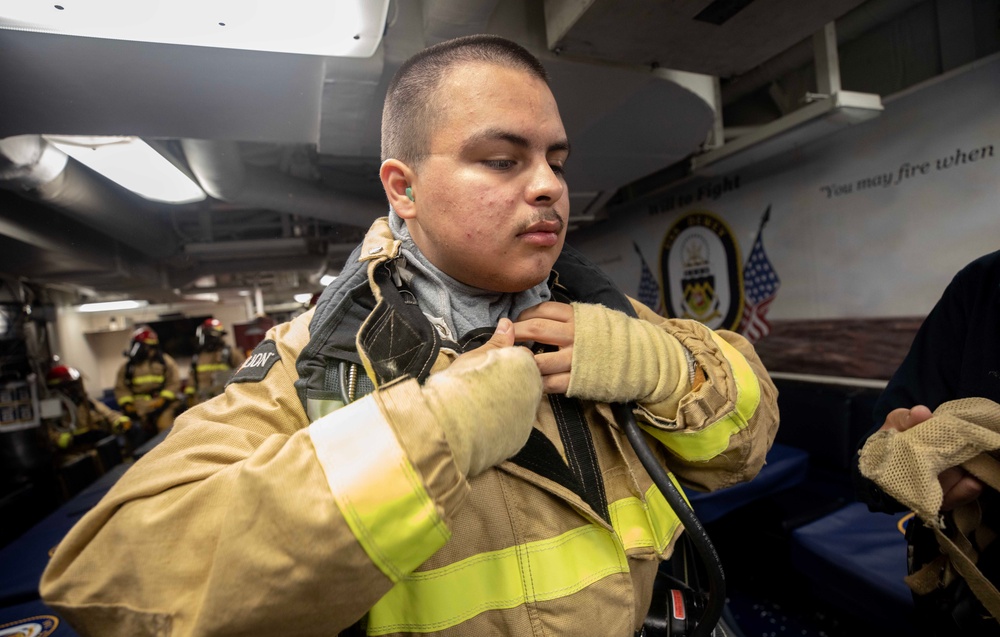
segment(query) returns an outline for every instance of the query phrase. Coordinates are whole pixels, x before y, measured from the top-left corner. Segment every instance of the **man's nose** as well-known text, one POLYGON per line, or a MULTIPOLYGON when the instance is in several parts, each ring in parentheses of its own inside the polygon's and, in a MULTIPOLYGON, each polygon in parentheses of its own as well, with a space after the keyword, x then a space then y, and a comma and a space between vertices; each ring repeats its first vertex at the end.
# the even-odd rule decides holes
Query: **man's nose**
POLYGON ((530 174, 530 182, 528 187, 527 196, 528 201, 532 203, 557 201, 562 197, 566 188, 565 182, 553 169, 547 161, 540 161, 533 169, 530 174))

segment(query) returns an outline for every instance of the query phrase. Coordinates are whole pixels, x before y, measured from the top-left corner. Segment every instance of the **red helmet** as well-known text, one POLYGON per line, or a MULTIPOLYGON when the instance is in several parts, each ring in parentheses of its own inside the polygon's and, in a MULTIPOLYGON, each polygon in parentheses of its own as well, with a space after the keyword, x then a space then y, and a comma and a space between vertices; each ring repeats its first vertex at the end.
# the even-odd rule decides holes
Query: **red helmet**
POLYGON ((157 333, 148 326, 139 326, 133 333, 130 340, 134 343, 141 343, 145 345, 157 346, 159 342, 157 333))
POLYGON ((222 347, 222 338, 226 333, 223 323, 219 320, 214 318, 207 318, 196 329, 196 337, 199 348, 216 349, 222 347))
POLYGON ((147 359, 159 346, 158 334, 147 325, 144 325, 139 327, 133 332, 128 349, 123 354, 134 363, 138 363, 147 359))
POLYGON ((81 378, 81 373, 75 368, 61 365, 51 368, 47 374, 47 385, 50 387, 61 387, 71 383, 78 382, 81 378))

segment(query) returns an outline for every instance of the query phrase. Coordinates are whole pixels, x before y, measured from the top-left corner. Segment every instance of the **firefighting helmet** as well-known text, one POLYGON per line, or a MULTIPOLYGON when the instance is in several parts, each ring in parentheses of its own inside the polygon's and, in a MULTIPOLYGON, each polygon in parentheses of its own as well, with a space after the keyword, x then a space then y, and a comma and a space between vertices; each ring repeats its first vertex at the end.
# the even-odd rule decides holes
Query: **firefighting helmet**
POLYGON ((208 318, 196 328, 196 338, 199 349, 213 350, 221 347, 223 342, 222 338, 226 333, 224 326, 220 320, 213 318, 208 318))
POLYGON ((159 347, 159 341, 157 333, 148 326, 139 326, 133 333, 130 341, 129 348, 126 352, 126 356, 133 361, 139 362, 149 357, 151 351, 159 347))
POLYGON ((75 368, 62 365, 51 368, 46 376, 47 386, 51 388, 61 388, 71 384, 80 382, 81 376, 80 372, 75 368))

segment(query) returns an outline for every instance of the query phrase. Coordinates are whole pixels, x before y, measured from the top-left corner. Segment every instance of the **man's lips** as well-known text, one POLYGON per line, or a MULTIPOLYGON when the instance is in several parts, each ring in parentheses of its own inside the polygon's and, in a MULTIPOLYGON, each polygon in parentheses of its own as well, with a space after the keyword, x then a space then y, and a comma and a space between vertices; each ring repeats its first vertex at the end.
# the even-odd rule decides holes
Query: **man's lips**
POLYGON ((561 219, 537 222, 529 226, 518 235, 518 237, 534 245, 541 247, 550 247, 554 245, 558 242, 559 236, 563 228, 563 223, 561 219))
POLYGON ((562 229, 563 225, 560 219, 559 221, 548 221, 538 222, 531 225, 520 234, 537 233, 553 233, 558 234, 562 229))

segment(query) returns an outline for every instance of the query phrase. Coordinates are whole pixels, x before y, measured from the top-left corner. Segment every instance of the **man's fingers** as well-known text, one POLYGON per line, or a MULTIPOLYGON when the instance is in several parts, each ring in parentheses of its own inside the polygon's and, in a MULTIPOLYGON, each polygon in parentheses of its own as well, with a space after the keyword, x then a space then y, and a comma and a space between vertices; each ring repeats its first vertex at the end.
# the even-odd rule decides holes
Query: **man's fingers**
POLYGON ((938 477, 943 493, 942 510, 949 510, 975 500, 982 493, 983 484, 960 467, 952 467, 941 472, 938 477))
POLYGON ((543 387, 543 392, 547 394, 565 394, 568 388, 570 376, 569 372, 567 372, 542 377, 543 387))
POLYGON ((531 307, 521 312, 517 319, 518 322, 539 318, 565 322, 573 320, 573 309, 571 305, 563 303, 548 301, 531 307))
POLYGON ((515 339, 515 335, 512 322, 506 318, 501 318, 493 335, 482 347, 493 348, 499 348, 513 346, 515 339))
POLYGON ((932 412, 925 405, 917 405, 910 409, 904 408, 898 408, 893 410, 888 414, 884 423, 880 429, 893 429, 900 432, 905 431, 927 420, 932 416, 932 412))
POLYGON ((535 355, 535 360, 541 374, 544 376, 569 372, 571 368, 572 358, 572 348, 568 348, 553 352, 549 352, 535 355))
POLYGON ((909 410, 908 421, 908 428, 916 425, 930 419, 933 415, 930 409, 923 405, 917 405, 909 410))
POLYGON ((534 318, 523 321, 519 321, 514 324, 515 340, 520 341, 532 341, 560 347, 564 347, 573 343, 574 337, 573 326, 569 324, 540 318, 534 318))

